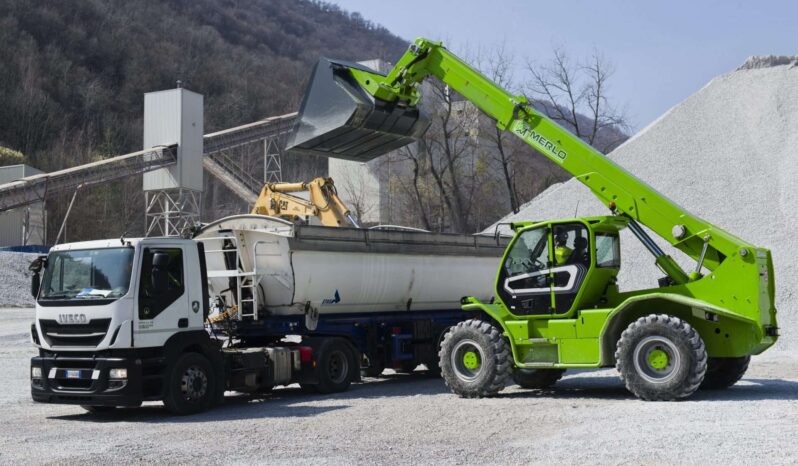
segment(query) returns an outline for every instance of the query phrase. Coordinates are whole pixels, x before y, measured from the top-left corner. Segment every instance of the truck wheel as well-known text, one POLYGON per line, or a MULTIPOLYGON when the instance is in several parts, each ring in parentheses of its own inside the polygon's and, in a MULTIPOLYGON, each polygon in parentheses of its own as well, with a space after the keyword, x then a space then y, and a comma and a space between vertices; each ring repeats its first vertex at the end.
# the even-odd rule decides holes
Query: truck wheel
POLYGON ((441 345, 439 355, 442 374, 446 384, 453 392, 463 397, 471 398, 493 396, 504 388, 511 374, 512 363, 507 345, 498 329, 489 323, 478 320, 468 320, 458 324, 447 332, 441 345))
POLYGON ((348 389, 351 383, 353 376, 353 371, 357 370, 357 366, 349 348, 343 341, 336 339, 328 339, 322 343, 319 349, 318 363, 317 367, 319 382, 315 387, 316 391, 323 394, 342 392, 348 389))
POLYGON ((685 321, 673 316, 652 314, 641 318, 629 325, 618 342, 615 356, 617 369, 628 390, 640 399, 665 401, 686 398, 695 392, 703 380, 707 369, 707 357, 704 344, 698 333, 685 321))
POLYGON ((706 374, 700 388, 703 389, 724 389, 730 387, 736 383, 742 378, 746 371, 750 362, 750 356, 746 356, 735 358, 708 358, 706 374))
POLYGON ((81 409, 82 408, 89 413, 95 414, 108 413, 114 411, 116 408, 116 406, 99 406, 81 405, 81 409))
POLYGON ((208 359, 198 353, 190 352, 180 355, 167 375, 164 401, 166 408, 173 413, 179 415, 193 414, 207 410, 213 405, 216 395, 216 382, 211 364, 208 359))
POLYGON ((512 374, 512 379, 516 384, 525 389, 544 389, 549 387, 554 384, 564 376, 565 369, 527 369, 515 368, 512 374))

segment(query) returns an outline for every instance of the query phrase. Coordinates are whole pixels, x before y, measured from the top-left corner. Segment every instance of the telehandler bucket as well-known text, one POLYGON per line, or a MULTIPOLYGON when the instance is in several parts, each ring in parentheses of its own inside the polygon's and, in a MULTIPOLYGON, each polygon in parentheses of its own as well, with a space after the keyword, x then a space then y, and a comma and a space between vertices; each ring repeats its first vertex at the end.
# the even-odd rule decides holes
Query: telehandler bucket
POLYGON ((406 107, 378 99, 371 95, 358 84, 348 69, 352 68, 380 75, 380 73, 358 64, 336 61, 323 58, 316 64, 300 109, 298 119, 287 145, 288 152, 315 155, 365 162, 410 143, 424 134, 430 122, 417 108, 406 107))

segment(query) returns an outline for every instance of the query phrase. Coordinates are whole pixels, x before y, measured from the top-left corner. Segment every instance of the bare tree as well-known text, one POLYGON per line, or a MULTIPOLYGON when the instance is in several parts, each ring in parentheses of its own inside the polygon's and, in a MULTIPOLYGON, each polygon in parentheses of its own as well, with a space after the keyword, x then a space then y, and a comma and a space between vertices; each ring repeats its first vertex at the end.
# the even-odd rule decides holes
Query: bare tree
POLYGON ((606 154, 626 139, 629 125, 623 110, 617 109, 610 105, 607 96, 608 88, 607 84, 614 71, 613 66, 596 50, 588 59, 580 63, 574 63, 563 49, 555 48, 552 59, 547 63, 540 64, 528 61, 527 67, 530 77, 524 88, 550 118, 564 125, 589 144, 606 154))

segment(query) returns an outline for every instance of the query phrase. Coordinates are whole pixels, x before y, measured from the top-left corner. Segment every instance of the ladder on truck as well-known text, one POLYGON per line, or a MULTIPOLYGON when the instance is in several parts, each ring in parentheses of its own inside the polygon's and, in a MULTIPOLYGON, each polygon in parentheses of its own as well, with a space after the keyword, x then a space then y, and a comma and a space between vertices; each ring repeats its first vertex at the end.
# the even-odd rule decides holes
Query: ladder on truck
MULTIPOLYGON (((218 241, 222 246, 218 249, 205 249, 206 258, 213 255, 221 255, 221 263, 226 263, 226 254, 234 254, 234 268, 212 269, 207 269, 208 279, 223 278, 235 280, 235 299, 237 308, 236 317, 239 321, 247 317, 258 321, 259 300, 258 295, 258 285, 262 275, 258 270, 257 264, 258 248, 261 241, 256 242, 253 246, 253 267, 251 271, 243 270, 241 262, 241 248, 237 237, 233 233, 225 235, 205 238, 196 238, 197 241, 207 242, 218 241), (228 241, 231 247, 224 247, 228 241)), ((215 263, 216 261, 205 261, 215 263)))

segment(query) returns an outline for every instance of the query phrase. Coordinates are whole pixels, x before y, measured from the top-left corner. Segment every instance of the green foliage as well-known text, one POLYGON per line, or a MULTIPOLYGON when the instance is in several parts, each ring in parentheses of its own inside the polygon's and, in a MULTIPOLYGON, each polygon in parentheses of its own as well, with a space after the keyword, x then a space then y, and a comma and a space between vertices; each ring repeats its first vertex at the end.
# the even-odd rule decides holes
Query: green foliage
MULTIPOLYGON (((321 55, 351 60, 378 58, 393 59, 402 53, 408 43, 384 29, 328 3, 305 0, 167 0, 156 2, 145 0, 82 0, 77 2, 13 0, 0 0, 0 139, 3 144, 26 153, 29 164, 48 172, 93 161, 97 155, 107 156, 140 150, 142 141, 142 106, 144 93, 174 87, 177 79, 187 88, 205 95, 205 130, 209 132, 297 110, 311 66, 321 55)), ((110 210, 107 231, 89 222, 73 226, 72 239, 112 236, 143 223, 143 201, 128 199, 135 204, 136 213, 126 204, 124 214, 110 210)), ((59 223, 64 209, 56 199, 48 205, 51 222, 59 223)), ((89 206, 79 200, 76 209, 89 206)), ((132 196, 136 186, 126 186, 132 196)))
POLYGON ((0 166, 15 165, 21 164, 25 163, 25 158, 22 153, 9 148, 0 146, 0 166))

